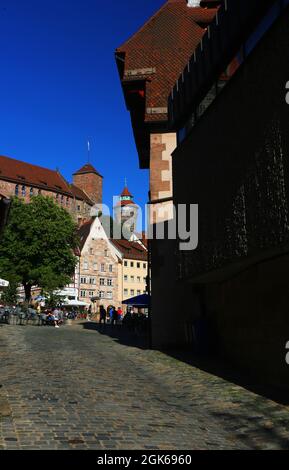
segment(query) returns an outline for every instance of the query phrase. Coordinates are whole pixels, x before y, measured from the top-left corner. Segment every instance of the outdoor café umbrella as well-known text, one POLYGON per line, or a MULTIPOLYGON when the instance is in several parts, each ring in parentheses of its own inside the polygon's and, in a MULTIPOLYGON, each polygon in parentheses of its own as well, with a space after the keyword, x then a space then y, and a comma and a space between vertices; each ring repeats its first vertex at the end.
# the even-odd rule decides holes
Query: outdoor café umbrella
POLYGON ((9 282, 5 280, 1 279, 0 280, 0 288, 3 287, 8 287, 9 286, 9 282))

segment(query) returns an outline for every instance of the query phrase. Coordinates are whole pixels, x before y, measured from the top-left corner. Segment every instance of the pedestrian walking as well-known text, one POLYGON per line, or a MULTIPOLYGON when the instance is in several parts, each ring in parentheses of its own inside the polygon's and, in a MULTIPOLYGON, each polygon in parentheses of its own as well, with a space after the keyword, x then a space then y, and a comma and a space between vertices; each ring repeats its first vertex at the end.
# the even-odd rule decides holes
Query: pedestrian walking
POLYGON ((117 324, 118 320, 118 314, 116 308, 115 310, 115 306, 114 308, 113 306, 112 313, 111 325, 114 326, 117 324))
POLYGON ((106 311, 104 307, 102 306, 100 306, 100 317, 99 324, 102 325, 102 324, 106 325, 106 311))

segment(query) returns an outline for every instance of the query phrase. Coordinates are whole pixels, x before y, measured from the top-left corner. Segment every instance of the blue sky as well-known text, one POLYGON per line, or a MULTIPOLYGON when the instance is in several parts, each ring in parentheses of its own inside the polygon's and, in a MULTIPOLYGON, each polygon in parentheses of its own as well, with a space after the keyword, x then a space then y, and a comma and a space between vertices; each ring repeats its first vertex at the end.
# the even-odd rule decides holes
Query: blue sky
POLYGON ((0 93, 1 99, 0 154, 54 169, 58 168, 70 182, 72 173, 87 162, 87 138, 91 143, 91 161, 104 177, 104 202, 110 206, 113 197, 123 189, 125 176, 137 203, 143 204, 147 201, 148 185, 148 172, 138 168, 138 160, 128 113, 125 106, 114 59, 114 50, 130 36, 163 4, 165 0, 104 0, 0 0, 0 27, 1 31, 0 52, 0 93))

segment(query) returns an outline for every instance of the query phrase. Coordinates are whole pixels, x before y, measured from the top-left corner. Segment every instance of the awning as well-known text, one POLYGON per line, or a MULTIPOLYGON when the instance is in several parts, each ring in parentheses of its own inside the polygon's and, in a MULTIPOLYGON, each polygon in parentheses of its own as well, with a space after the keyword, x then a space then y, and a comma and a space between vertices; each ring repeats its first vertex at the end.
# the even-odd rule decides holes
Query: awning
POLYGON ((88 307, 91 305, 87 303, 82 301, 72 300, 68 300, 62 305, 65 307, 88 307))
POLYGON ((148 308, 150 304, 150 296, 147 294, 142 294, 144 295, 137 296, 129 299, 125 301, 123 301, 123 304, 135 307, 139 307, 148 308))

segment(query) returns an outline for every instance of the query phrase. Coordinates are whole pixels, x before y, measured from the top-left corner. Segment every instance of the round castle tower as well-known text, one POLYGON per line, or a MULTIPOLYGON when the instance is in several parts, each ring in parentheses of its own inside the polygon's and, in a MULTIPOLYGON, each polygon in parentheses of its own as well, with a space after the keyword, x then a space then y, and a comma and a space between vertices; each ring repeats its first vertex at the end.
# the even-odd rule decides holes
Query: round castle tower
POLYGON ((129 224, 130 230, 132 233, 136 230, 138 214, 138 207, 133 200, 133 196, 126 185, 119 198, 119 202, 117 204, 114 208, 115 219, 118 223, 122 225, 125 223, 129 224))

